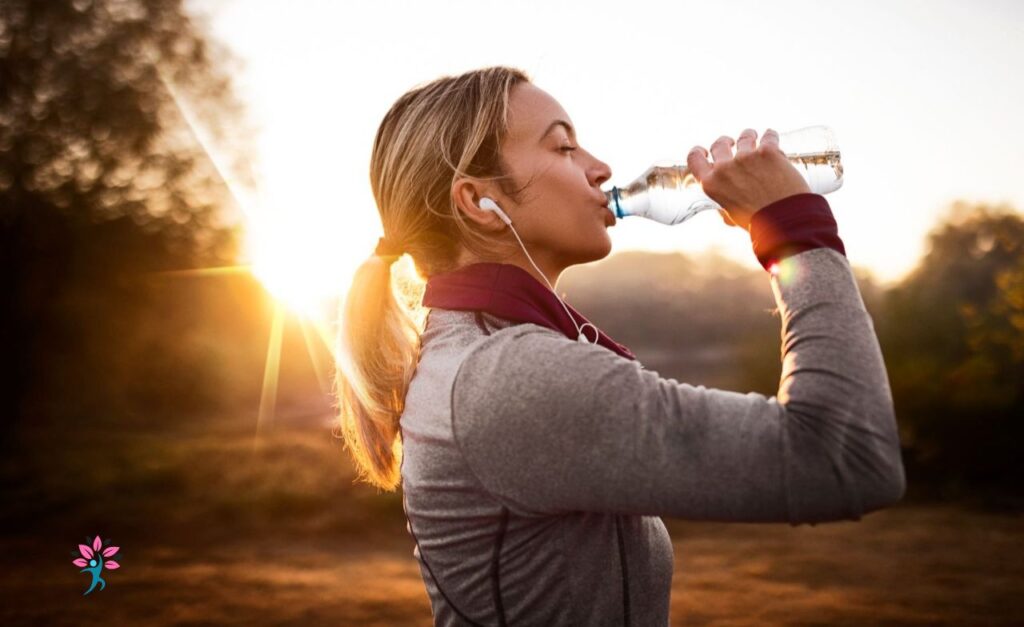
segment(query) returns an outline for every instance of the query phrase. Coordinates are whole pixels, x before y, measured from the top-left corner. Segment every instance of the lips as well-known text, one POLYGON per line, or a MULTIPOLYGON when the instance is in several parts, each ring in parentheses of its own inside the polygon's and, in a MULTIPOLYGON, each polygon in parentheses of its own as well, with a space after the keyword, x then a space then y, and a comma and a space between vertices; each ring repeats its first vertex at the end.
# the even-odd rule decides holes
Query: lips
POLYGON ((606 226, 613 226, 617 223, 617 219, 615 215, 610 210, 607 205, 602 205, 604 212, 604 221, 606 226))

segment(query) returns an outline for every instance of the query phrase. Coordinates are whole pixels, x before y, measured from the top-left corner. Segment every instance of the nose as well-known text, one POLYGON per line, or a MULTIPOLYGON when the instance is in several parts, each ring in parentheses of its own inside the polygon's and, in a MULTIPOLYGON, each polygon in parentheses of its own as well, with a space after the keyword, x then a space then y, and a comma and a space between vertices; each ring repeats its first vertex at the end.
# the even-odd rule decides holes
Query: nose
POLYGON ((610 167, 604 162, 594 157, 594 164, 590 169, 588 175, 592 185, 599 187, 611 178, 612 172, 610 167))

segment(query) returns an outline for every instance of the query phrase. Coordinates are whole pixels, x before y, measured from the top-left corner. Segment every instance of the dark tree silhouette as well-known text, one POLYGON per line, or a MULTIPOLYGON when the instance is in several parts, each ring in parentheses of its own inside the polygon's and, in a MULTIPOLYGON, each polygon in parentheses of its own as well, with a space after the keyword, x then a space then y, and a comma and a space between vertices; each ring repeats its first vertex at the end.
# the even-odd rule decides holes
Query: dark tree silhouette
MULTIPOLYGON (((229 193, 160 77, 175 87, 216 143, 235 155, 242 117, 229 80, 230 58, 204 36, 205 27, 184 11, 181 0, 84 0, 64 1, 4 0, 0 5, 0 284, 4 297, 0 326, 6 364, 0 385, 5 428, 20 420, 42 421, 63 411, 66 420, 97 420, 130 410, 132 395, 146 397, 159 388, 161 401, 201 404, 205 400, 202 366, 152 384, 152 377, 167 377, 166 366, 188 352, 187 325, 188 294, 181 286, 152 290, 152 272, 232 263, 236 245, 229 193)), ((236 163, 227 164, 231 172, 240 172, 236 163)))

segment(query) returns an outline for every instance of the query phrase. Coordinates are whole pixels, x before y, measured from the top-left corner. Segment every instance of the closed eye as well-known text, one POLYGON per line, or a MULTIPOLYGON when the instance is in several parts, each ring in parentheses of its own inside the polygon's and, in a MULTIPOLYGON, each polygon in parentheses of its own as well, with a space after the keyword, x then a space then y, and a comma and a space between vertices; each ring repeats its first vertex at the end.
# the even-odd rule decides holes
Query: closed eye
POLYGON ((560 148, 560 150, 565 151, 570 151, 568 152, 574 151, 578 148, 577 147, 571 146, 564 146, 560 148))

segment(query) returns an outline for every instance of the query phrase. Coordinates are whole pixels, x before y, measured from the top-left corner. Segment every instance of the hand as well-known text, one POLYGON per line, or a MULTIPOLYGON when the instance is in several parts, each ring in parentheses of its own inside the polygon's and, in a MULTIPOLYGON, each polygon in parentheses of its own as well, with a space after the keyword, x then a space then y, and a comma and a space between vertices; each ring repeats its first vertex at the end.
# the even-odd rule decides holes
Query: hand
POLYGON ((776 131, 768 128, 756 149, 757 132, 752 129, 744 129, 735 143, 731 137, 722 136, 711 145, 711 154, 714 158, 713 166, 707 159, 708 151, 699 145, 692 148, 687 157, 688 168, 702 185, 704 193, 724 208, 719 212, 727 224, 749 230, 751 217, 762 208, 778 200, 795 194, 812 192, 807 183, 779 147, 779 138, 776 131), (736 156, 732 154, 732 145, 736 144, 736 156))

